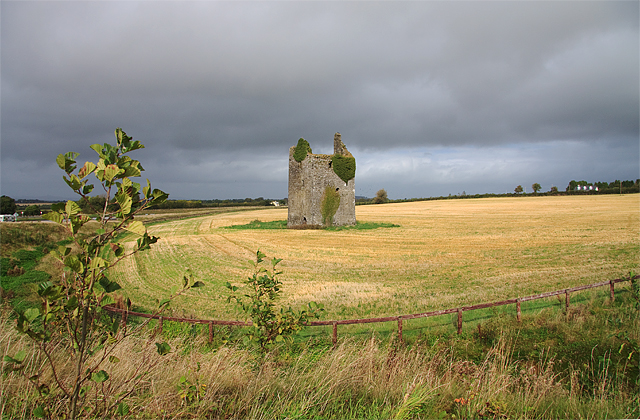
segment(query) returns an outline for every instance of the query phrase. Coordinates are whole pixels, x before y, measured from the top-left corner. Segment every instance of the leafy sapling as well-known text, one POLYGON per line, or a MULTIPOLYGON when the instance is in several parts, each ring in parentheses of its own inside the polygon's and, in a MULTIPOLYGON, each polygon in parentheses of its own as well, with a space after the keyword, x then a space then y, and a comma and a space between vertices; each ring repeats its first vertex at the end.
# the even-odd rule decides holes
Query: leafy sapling
POLYGON ((246 329, 246 333, 244 337, 244 343, 257 346, 264 353, 274 345, 285 341, 293 342, 293 336, 303 328, 311 318, 319 318, 324 309, 322 304, 310 302, 305 310, 297 311, 291 308, 276 308, 275 301, 280 297, 282 283, 278 277, 282 272, 277 270, 277 265, 283 260, 275 258, 271 259, 269 269, 264 266, 266 255, 259 250, 256 254, 256 261, 250 261, 254 268, 253 275, 245 281, 245 286, 241 288, 234 286, 227 282, 225 286, 233 292, 228 301, 235 300, 245 313, 252 321, 252 325, 246 329), (241 292, 240 296, 235 292, 241 292))
MULTIPOLYGON (((45 357, 52 374, 54 385, 68 405, 65 417, 73 419, 88 414, 104 416, 127 411, 122 395, 114 396, 109 402, 105 391, 111 378, 105 369, 107 362, 115 363, 114 349, 124 338, 138 330, 128 331, 120 323, 120 317, 111 317, 106 309, 115 302, 113 293, 122 287, 107 277, 108 270, 123 260, 150 248, 160 238, 148 234, 142 222, 134 219, 138 213, 167 200, 168 194, 158 189, 152 189, 148 179, 144 188, 130 178, 141 176, 143 169, 139 161, 132 159, 127 153, 144 148, 140 141, 135 141, 119 128, 115 130, 116 144, 95 144, 90 147, 99 155, 96 163, 87 161, 79 170, 76 160, 79 153, 71 152, 59 155, 56 161, 65 174, 62 178, 74 192, 90 203, 88 196, 95 187, 88 183, 90 174, 96 177, 106 196, 103 208, 90 210, 100 215, 96 226, 74 201, 52 205, 52 211, 42 217, 64 226, 68 231, 73 244, 60 247, 54 253, 65 269, 61 280, 54 282, 48 281, 39 285, 38 294, 42 302, 41 309, 33 308, 18 314, 17 329, 31 338, 45 357), (60 345, 68 345, 74 366, 73 375, 61 375, 60 361, 51 354, 60 345), (118 235, 126 232, 138 236, 135 244, 130 250, 118 242, 118 235), (90 390, 102 402, 100 406, 88 398, 90 390)), ((175 288, 170 297, 160 302, 156 314, 165 309, 171 300, 190 288, 203 286, 203 282, 195 281, 191 275, 184 277, 181 288, 175 288)), ((21 371, 24 358, 20 351, 15 356, 5 356, 6 370, 21 371)), ((49 392, 49 386, 40 382, 40 376, 29 377, 40 393, 49 392)), ((168 343, 157 343, 158 354, 163 355, 171 351, 168 343)), ((143 375, 136 371, 133 379, 128 382, 132 391, 143 375)), ((54 414, 46 408, 38 407, 39 412, 54 414)))

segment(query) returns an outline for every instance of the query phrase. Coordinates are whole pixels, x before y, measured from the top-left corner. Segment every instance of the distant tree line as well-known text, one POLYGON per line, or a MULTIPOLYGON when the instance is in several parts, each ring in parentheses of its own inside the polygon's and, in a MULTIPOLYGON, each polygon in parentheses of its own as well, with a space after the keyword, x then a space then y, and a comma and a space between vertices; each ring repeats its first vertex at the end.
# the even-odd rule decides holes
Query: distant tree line
MULTIPOLYGON (((150 206, 149 209, 192 209, 214 207, 220 207, 271 206, 273 201, 277 201, 282 205, 286 205, 288 199, 266 199, 262 197, 257 198, 233 199, 226 199, 222 200, 218 199, 210 200, 167 200, 161 204, 150 206)), ((82 199, 76 202, 85 213, 93 213, 97 210, 103 209, 105 204, 105 198, 102 196, 95 196, 88 199, 82 199)), ((140 201, 134 198, 134 206, 140 201)), ((109 203, 109 208, 115 205, 115 203, 109 203)))
MULTIPOLYGON (((540 192, 541 186, 537 183, 532 184, 533 194, 538 195, 607 194, 621 194, 640 193, 640 179, 606 182, 570 181, 564 192, 560 192, 557 187, 553 187, 547 192, 540 192)), ((257 198, 197 200, 168 200, 161 204, 149 207, 152 209, 180 209, 218 207, 224 207, 271 206, 274 201, 282 205, 287 205, 287 198, 279 199, 266 199, 262 197, 257 198)), ((382 189, 377 192, 374 198, 356 197, 356 205, 425 201, 449 199, 483 198, 498 197, 521 196, 528 194, 522 194, 523 188, 519 184, 512 193, 497 194, 493 193, 477 194, 468 194, 464 191, 460 194, 436 197, 420 198, 388 199, 386 190, 382 189)), ((40 215, 41 211, 48 210, 51 205, 26 205, 26 203, 46 203, 40 200, 26 200, 22 199, 16 200, 3 194, 1 201, 1 214, 12 214, 19 210, 25 215, 40 215)), ((89 214, 99 212, 104 208, 105 202, 104 196, 95 196, 81 199, 76 202, 85 214, 89 214)), ((139 197, 133 196, 133 207, 139 204, 139 197)), ((108 205, 108 209, 115 208, 115 202, 108 205)))
MULTIPOLYGON (((456 195, 450 194, 447 196, 443 196, 419 198, 386 199, 385 203, 398 203, 409 202, 428 201, 455 199, 489 198, 500 197, 522 196, 521 194, 509 193, 495 194, 497 193, 474 194, 467 194, 465 192, 456 195)), ((360 205, 379 204, 379 197, 371 198, 360 197, 356 199, 356 205, 360 205)), ((540 195, 553 195, 548 193, 537 194, 540 195)))
POLYGON ((240 199, 226 199, 222 200, 218 199, 212 200, 202 200, 203 207, 217 207, 250 206, 271 206, 274 201, 280 203, 280 205, 287 205, 287 198, 281 199, 266 199, 262 197, 259 197, 254 199, 250 198, 240 199))
POLYGON ((597 193, 604 194, 613 194, 620 193, 624 194, 633 193, 640 193, 640 179, 636 179, 635 181, 629 180, 624 181, 616 180, 610 183, 604 182, 597 182, 591 183, 583 180, 579 181, 571 180, 566 189, 566 193, 586 193, 595 192, 597 187, 597 193))
POLYGON ((283 205, 285 205, 288 199, 266 199, 262 197, 257 198, 232 199, 194 200, 168 200, 160 206, 151 208, 169 209, 176 208, 196 208, 219 207, 238 207, 253 206, 257 207, 264 206, 271 206, 274 201, 278 202, 283 205))
POLYGON ((18 213, 24 216, 40 216, 42 211, 50 208, 50 204, 44 205, 30 204, 35 202, 40 203, 49 203, 39 200, 25 200, 21 199, 15 200, 9 196, 3 195, 0 200, 0 214, 11 214, 18 213))
POLYGON ((458 199, 487 198, 525 196, 546 196, 563 195, 586 194, 623 194, 640 193, 640 178, 635 181, 623 181, 617 180, 610 183, 603 182, 589 183, 585 181, 571 181, 565 192, 560 192, 557 187, 553 186, 548 192, 539 192, 541 188, 540 184, 536 183, 532 184, 533 193, 523 193, 524 189, 520 184, 515 188, 513 193, 503 193, 467 194, 464 191, 459 194, 453 195, 423 198, 388 199, 385 190, 380 190, 374 198, 356 197, 356 205, 378 204, 383 202, 392 203, 458 199), (577 190, 577 185, 583 186, 587 186, 586 190, 577 190), (593 186, 592 190, 587 189, 589 186, 593 186), (597 191, 594 189, 598 187, 597 191))

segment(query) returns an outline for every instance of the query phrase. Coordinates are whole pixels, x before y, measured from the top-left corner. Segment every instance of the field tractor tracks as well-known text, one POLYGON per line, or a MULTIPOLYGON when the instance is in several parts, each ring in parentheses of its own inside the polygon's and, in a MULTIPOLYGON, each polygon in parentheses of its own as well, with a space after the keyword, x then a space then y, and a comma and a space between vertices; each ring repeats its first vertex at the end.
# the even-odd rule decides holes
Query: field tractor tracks
POLYGON ((236 258, 241 257, 247 259, 251 259, 254 255, 254 251, 248 247, 242 245, 237 242, 230 239, 224 235, 220 234, 212 234, 204 236, 204 239, 208 244, 221 254, 236 258))

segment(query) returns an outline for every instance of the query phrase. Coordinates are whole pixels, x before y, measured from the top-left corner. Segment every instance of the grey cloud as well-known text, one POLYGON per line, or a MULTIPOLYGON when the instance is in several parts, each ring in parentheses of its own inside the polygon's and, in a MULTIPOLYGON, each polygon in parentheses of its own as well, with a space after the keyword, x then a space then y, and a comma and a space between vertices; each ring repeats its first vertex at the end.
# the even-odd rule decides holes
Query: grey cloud
MULTIPOLYGON (((429 147, 496 148, 504 152, 514 145, 573 141, 600 146, 610 141, 636 151, 640 128, 638 2, 587 2, 29 2, 1 2, 2 106, 2 189, 10 188, 4 181, 31 164, 47 168, 57 153, 75 150, 86 153, 90 143, 111 141, 114 127, 120 126, 147 145, 150 174, 176 160, 195 167, 192 173, 173 170, 175 184, 194 185, 190 194, 200 194, 196 182, 215 185, 214 178, 233 175, 239 179, 248 173, 270 172, 281 174, 268 185, 283 183, 279 162, 299 137, 307 137, 315 148, 330 144, 333 132, 340 131, 351 149, 381 157, 390 151, 429 147), (225 166, 219 158, 233 159, 242 153, 244 166, 225 166), (213 164, 226 168, 216 173, 213 164)), ((246 179, 238 190, 260 189, 246 179)), ((622 166, 611 161, 611 173, 622 166)))

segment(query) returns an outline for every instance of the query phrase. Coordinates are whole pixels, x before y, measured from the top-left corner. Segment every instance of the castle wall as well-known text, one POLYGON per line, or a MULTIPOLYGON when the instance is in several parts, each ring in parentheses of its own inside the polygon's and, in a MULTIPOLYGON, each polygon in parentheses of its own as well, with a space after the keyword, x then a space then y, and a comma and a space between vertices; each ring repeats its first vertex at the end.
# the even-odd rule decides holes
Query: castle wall
MULTIPOLYGON (((326 188, 329 186, 338 193, 341 201, 332 221, 333 226, 356 225, 355 210, 355 180, 351 179, 346 183, 335 173, 332 167, 332 157, 328 155, 314 154, 309 153, 305 159, 300 162, 295 161, 293 154, 296 146, 290 148, 289 155, 288 215, 288 227, 318 227, 323 226, 322 203, 326 188)), ((337 133, 338 142, 342 145, 342 149, 337 151, 341 154, 347 152, 337 133)))

